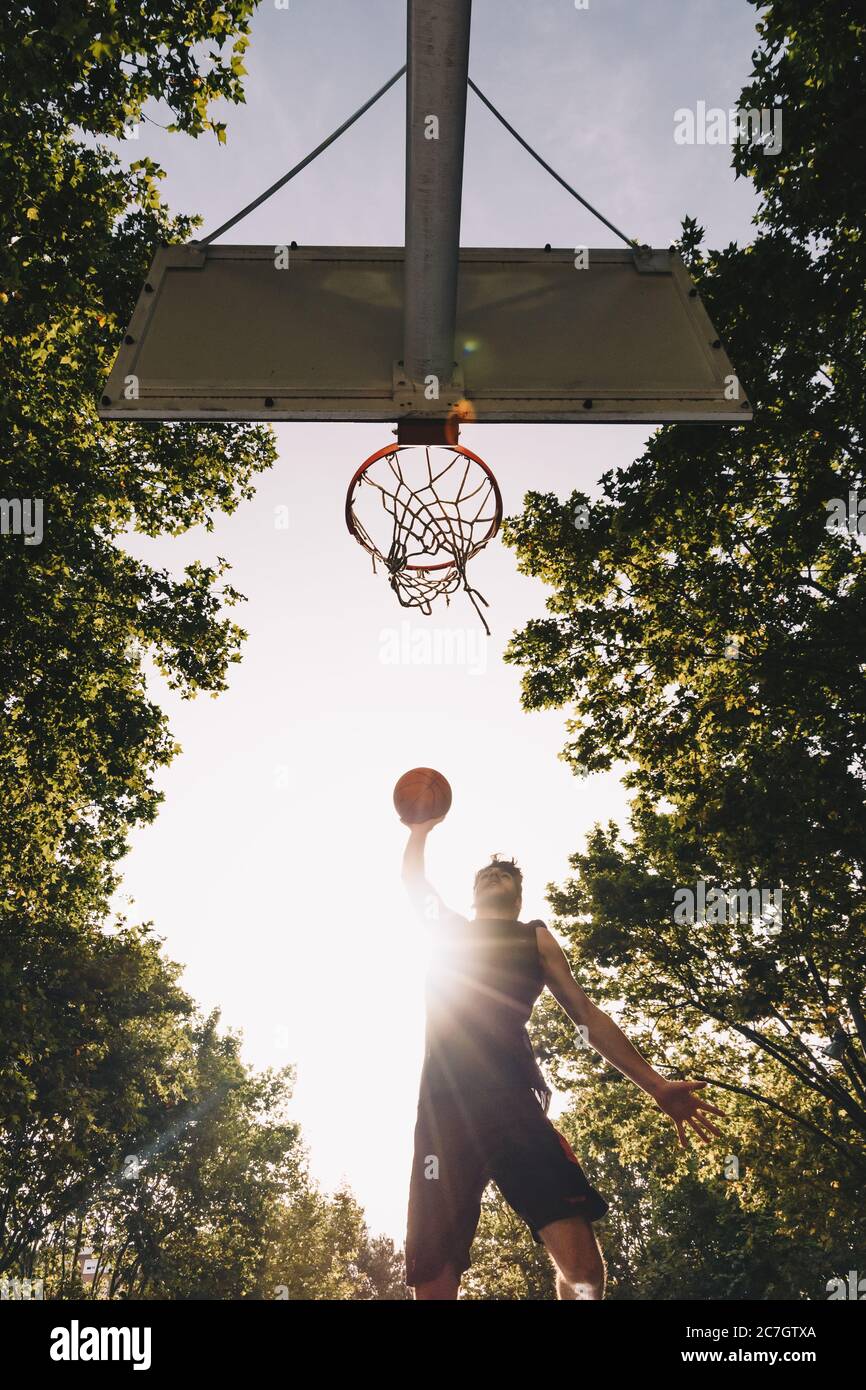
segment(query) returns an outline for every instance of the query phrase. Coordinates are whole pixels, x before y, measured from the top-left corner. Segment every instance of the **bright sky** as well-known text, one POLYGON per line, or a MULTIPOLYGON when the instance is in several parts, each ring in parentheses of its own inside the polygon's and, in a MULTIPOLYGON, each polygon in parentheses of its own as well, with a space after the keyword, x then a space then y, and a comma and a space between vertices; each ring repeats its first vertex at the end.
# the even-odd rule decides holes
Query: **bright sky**
MULTIPOLYGON (((564 714, 524 715, 519 708, 519 672, 500 661, 510 632, 543 611, 544 587, 515 573, 514 556, 496 540, 474 564, 473 580, 490 602, 490 640, 461 596, 429 620, 403 611, 344 527, 345 485, 359 462, 391 439, 390 426, 278 425, 279 460, 251 501, 214 530, 155 542, 132 538, 133 552, 172 569, 223 554, 234 566, 230 581, 249 598, 238 617, 250 634, 226 695, 188 702, 152 683, 183 751, 160 781, 167 797, 156 825, 135 833, 121 898, 133 898, 132 918, 153 920, 193 997, 244 1034, 246 1058, 258 1066, 296 1063, 299 1077, 292 1111, 302 1123, 314 1173, 327 1189, 348 1179, 373 1225, 402 1242, 423 1029, 421 936, 404 901, 398 870, 404 835, 390 803, 398 774, 417 764, 439 767, 455 790, 452 813, 430 841, 430 876, 454 907, 468 911, 472 874, 493 850, 516 855, 526 875, 524 919, 546 916, 545 887, 567 873, 567 861, 595 820, 624 817, 625 797, 614 774, 578 781, 556 757, 564 741, 564 714), (464 656, 456 662, 418 662, 418 643, 438 632, 464 656)), ((750 68, 754 11, 742 0, 721 7, 713 0, 592 0, 586 12, 567 0, 474 0, 471 69, 474 79, 541 153, 619 226, 656 246, 668 245, 685 213, 699 217, 713 246, 748 237, 754 203, 749 185, 733 181, 726 147, 675 145, 673 112, 679 107, 733 106, 750 68)), ((194 142, 147 125, 123 156, 153 155, 168 170, 163 193, 175 211, 201 211, 207 233, 315 146, 404 61, 405 7, 401 0, 294 0, 286 11, 264 0, 247 54, 246 107, 227 109, 228 143, 194 142)), ((404 88, 401 84, 324 156, 229 235, 233 242, 398 245, 403 243, 404 88)), ((462 231, 463 245, 612 245, 610 234, 537 167, 470 95, 462 231)), ((460 438, 495 469, 508 515, 519 510, 525 489, 592 491, 604 470, 635 458, 646 435, 640 426, 465 427, 460 438)))

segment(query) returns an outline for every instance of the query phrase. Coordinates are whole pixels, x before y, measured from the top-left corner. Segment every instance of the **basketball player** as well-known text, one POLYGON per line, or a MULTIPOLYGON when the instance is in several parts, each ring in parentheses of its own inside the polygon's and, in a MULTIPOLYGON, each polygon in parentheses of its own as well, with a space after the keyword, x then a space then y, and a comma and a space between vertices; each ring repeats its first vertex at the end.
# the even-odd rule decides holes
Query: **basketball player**
POLYGON ((473 921, 448 910, 425 877, 424 853, 427 836, 442 818, 411 825, 402 874, 417 911, 433 935, 433 963, 428 977, 426 1043, 415 1132, 406 1242, 406 1280, 419 1300, 457 1299, 461 1275, 468 1266, 484 1188, 491 1177, 510 1206, 526 1222, 536 1243, 543 1243, 556 1266, 558 1299, 601 1299, 606 1273, 592 1224, 607 1212, 607 1202, 588 1180, 572 1150, 547 1117, 550 1091, 534 1058, 526 1027, 534 1003, 545 985, 594 1048, 625 1076, 641 1087, 674 1122, 681 1145, 687 1146, 687 1125, 705 1142, 720 1132, 706 1115, 724 1113, 695 1095, 705 1082, 665 1080, 643 1059, 612 1019, 590 1001, 573 977, 565 954, 542 922, 521 923, 522 876, 515 862, 494 860, 475 875, 473 921))

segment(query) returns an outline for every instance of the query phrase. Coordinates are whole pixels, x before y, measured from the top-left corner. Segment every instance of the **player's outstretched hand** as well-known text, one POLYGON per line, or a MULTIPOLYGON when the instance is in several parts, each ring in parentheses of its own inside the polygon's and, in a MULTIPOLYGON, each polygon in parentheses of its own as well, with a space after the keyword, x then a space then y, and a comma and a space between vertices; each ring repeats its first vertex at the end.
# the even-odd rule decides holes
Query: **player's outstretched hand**
POLYGON ((712 1134, 721 1138, 721 1131, 706 1117, 708 1112, 723 1117, 723 1111, 694 1094, 707 1085, 704 1081, 673 1081, 667 1083, 654 1097, 661 1110, 672 1118, 676 1127, 681 1146, 688 1147, 688 1139, 685 1126, 689 1125, 704 1143, 710 1143, 712 1134))
POLYGON ((427 835, 433 828, 441 823, 445 819, 445 815, 442 816, 422 822, 409 822, 402 818, 402 822, 411 832, 415 832, 427 835))

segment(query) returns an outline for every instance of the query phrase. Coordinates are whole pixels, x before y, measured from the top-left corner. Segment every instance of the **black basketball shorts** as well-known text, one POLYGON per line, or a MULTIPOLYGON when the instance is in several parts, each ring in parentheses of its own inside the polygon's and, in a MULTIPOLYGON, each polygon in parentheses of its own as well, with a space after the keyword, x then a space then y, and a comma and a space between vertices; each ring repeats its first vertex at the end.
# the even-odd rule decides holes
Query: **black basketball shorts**
POLYGON ((481 1199, 488 1181, 492 1179, 511 1208, 526 1222, 536 1243, 541 1243, 540 1230, 549 1223, 580 1214, 593 1223, 607 1213, 608 1203, 589 1182, 569 1144, 555 1128, 530 1088, 523 1087, 478 1098, 447 1093, 422 1094, 417 1111, 406 1237, 406 1285, 413 1286, 433 1280, 448 1264, 460 1275, 470 1264, 470 1250, 480 1215, 481 1199))

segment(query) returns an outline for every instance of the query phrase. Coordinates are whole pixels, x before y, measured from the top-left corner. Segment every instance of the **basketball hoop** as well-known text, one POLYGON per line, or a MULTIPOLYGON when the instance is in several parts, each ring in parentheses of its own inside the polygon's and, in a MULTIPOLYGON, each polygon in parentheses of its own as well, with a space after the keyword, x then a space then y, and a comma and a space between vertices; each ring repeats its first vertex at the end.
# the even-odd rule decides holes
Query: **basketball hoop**
POLYGON ((490 630, 479 605, 488 603, 468 582, 465 566, 496 535, 502 519, 502 500, 495 477, 483 460, 459 444, 417 446, 395 443, 376 452, 359 467, 348 486, 345 513, 348 530, 370 555, 386 568, 391 586, 403 607, 416 607, 429 617, 433 600, 444 595, 447 603, 459 587, 468 595, 488 635, 490 630))

